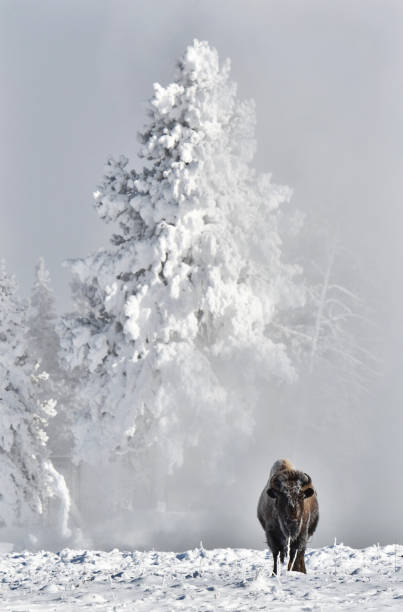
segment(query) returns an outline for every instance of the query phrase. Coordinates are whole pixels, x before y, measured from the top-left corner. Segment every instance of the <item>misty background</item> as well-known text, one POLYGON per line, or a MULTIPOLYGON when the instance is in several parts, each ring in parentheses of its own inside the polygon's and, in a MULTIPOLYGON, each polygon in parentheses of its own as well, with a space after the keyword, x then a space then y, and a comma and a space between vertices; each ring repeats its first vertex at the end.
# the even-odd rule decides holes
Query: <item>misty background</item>
POLYGON ((104 245, 111 234, 92 209, 92 197, 108 155, 128 154, 134 167, 138 167, 136 134, 144 123, 146 102, 152 93, 152 82, 170 83, 176 60, 195 37, 216 46, 221 59, 232 58, 232 77, 238 84, 240 98, 254 98, 258 112, 256 169, 272 171, 274 181, 294 188, 293 205, 321 224, 335 228, 344 245, 352 252, 362 280, 359 287, 376 323, 381 372, 355 410, 340 409, 340 428, 326 422, 306 435, 302 415, 319 417, 321 408, 313 387, 300 393, 287 392, 286 406, 280 390, 271 400, 266 422, 257 431, 246 461, 239 465, 240 497, 229 504, 245 517, 240 534, 238 521, 212 519, 206 545, 263 546, 264 537, 255 517, 257 499, 274 459, 285 456, 311 475, 318 491, 322 519, 312 544, 323 545, 337 539, 354 546, 403 541, 402 442, 402 384, 403 296, 400 271, 403 252, 401 233, 403 211, 400 200, 402 181, 403 5, 398 0, 318 1, 162 1, 85 0, 34 1, 0 0, 1 158, 1 199, 0 252, 19 281, 23 295, 29 295, 36 259, 44 255, 51 274, 60 312, 70 309, 69 271, 61 267, 65 259, 84 255, 104 245), (288 417, 298 415, 298 431, 293 431, 288 417))

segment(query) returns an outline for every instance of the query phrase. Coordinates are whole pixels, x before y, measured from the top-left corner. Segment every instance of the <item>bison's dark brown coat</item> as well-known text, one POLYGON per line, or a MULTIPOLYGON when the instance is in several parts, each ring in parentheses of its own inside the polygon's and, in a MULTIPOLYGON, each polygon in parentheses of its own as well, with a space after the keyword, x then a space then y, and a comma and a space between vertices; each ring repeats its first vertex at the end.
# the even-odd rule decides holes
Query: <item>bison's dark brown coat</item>
POLYGON ((288 460, 277 460, 271 470, 269 480, 260 497, 258 505, 258 518, 265 532, 268 545, 272 552, 274 562, 273 573, 277 575, 277 568, 278 556, 283 563, 285 556, 289 556, 288 570, 298 571, 306 573, 304 556, 307 542, 314 532, 317 526, 319 518, 319 512, 317 496, 312 484, 311 478, 305 473, 295 469, 288 460))

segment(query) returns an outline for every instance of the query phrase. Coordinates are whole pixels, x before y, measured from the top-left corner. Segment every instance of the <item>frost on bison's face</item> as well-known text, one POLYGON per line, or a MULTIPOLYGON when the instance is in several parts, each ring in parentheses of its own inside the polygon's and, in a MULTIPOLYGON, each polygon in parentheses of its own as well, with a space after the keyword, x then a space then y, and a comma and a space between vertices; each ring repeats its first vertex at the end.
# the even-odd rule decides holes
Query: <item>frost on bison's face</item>
POLYGON ((307 474, 295 472, 287 472, 272 479, 270 488, 267 491, 268 496, 274 499, 275 504, 278 514, 281 529, 285 537, 293 539, 299 534, 302 525, 304 510, 304 502, 306 498, 311 497, 314 493, 314 489, 309 486, 311 480, 307 474))

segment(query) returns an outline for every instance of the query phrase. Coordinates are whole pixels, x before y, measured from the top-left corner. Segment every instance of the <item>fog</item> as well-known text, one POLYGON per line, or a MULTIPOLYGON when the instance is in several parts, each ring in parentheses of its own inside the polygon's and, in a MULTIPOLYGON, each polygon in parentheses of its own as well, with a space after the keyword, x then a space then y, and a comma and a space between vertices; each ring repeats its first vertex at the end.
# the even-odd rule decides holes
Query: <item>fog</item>
POLYGON ((152 95, 152 82, 170 83, 176 60, 194 38, 206 40, 218 50, 221 59, 232 58, 232 78, 238 83, 240 98, 254 98, 258 109, 256 169, 272 171, 274 180, 294 188, 293 205, 318 223, 337 229, 338 237, 353 254, 360 274, 360 290, 376 324, 377 352, 382 366, 355 410, 341 407, 337 425, 320 419, 323 410, 314 388, 273 391, 265 421, 259 423, 254 440, 239 465, 239 499, 230 500, 235 516, 207 517, 204 527, 208 546, 234 545, 263 546, 263 535, 255 517, 257 499, 274 459, 286 456, 313 477, 319 493, 322 519, 313 543, 320 546, 338 539, 352 546, 403 541, 403 493, 400 485, 403 463, 401 448, 403 379, 401 375, 403 330, 401 271, 402 184, 403 4, 397 0, 318 1, 304 0, 193 1, 70 0, 3 0, 0 5, 1 51, 1 199, 0 254, 17 277, 23 293, 28 296, 37 257, 44 256, 51 273, 60 312, 70 308, 69 272, 61 267, 65 259, 86 254, 105 244, 109 234, 92 209, 92 195, 108 155, 127 154, 136 167, 136 134, 143 124, 146 100, 152 95))

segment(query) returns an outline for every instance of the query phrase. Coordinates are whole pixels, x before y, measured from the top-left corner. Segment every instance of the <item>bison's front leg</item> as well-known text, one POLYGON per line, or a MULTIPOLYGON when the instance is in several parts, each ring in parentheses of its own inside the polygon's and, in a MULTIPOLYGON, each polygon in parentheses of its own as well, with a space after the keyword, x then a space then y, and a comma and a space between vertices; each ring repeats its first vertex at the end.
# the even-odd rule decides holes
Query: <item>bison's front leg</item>
POLYGON ((277 575, 278 567, 278 559, 282 564, 284 561, 284 552, 282 547, 276 536, 271 532, 267 532, 266 536, 268 545, 271 550, 273 557, 273 568, 272 575, 277 575))
POLYGON ((273 558, 273 567, 272 576, 277 575, 278 569, 278 562, 279 560, 281 564, 284 563, 284 559, 285 557, 284 552, 281 548, 277 550, 272 550, 273 558))
POLYGON ((305 563, 304 558, 305 551, 305 547, 297 546, 291 546, 290 552, 290 556, 288 566, 288 571, 297 571, 302 573, 306 573, 305 563))

